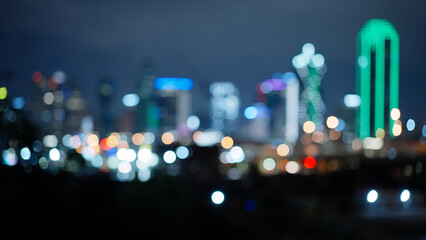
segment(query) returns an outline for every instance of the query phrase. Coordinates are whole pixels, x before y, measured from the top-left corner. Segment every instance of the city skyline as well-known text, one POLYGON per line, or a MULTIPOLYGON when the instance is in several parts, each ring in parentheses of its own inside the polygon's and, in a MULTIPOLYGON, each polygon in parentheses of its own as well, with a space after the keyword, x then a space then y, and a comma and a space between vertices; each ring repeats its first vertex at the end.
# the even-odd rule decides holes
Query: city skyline
MULTIPOLYGON (((241 92, 241 111, 255 100, 255 85, 269 78, 276 72, 296 71, 291 65, 291 58, 300 52, 300 48, 307 42, 312 42, 324 56, 328 69, 323 81, 322 91, 327 110, 326 115, 338 115, 339 105, 343 105, 343 95, 355 92, 356 34, 369 18, 387 18, 400 34, 401 42, 400 79, 400 106, 403 121, 411 118, 424 123, 426 113, 418 111, 412 102, 424 100, 424 82, 420 79, 425 75, 421 57, 426 49, 420 42, 426 38, 426 34, 414 26, 423 19, 420 9, 396 3, 391 4, 371 3, 365 5, 352 3, 344 6, 332 16, 324 16, 322 20, 319 14, 309 7, 314 2, 292 3, 282 7, 282 12, 275 10, 265 14, 263 10, 272 10, 282 5, 278 1, 263 5, 262 10, 254 10, 257 5, 249 1, 241 8, 225 8, 238 5, 237 1, 223 5, 204 2, 193 4, 189 1, 178 3, 168 3, 169 9, 158 3, 139 2, 125 17, 109 19, 117 6, 112 3, 102 4, 100 13, 94 14, 95 4, 63 1, 50 7, 56 10, 51 16, 46 14, 47 4, 28 4, 18 10, 14 3, 5 4, 2 10, 11 10, 2 14, 5 20, 0 26, 2 34, 1 47, 4 53, 0 59, 2 71, 14 71, 13 79, 0 80, 10 91, 11 96, 27 95, 28 91, 24 86, 31 81, 32 72, 39 70, 47 76, 58 70, 64 71, 68 76, 69 81, 75 83, 89 99, 91 112, 97 112, 98 100, 91 97, 96 90, 96 85, 101 77, 114 78, 118 81, 113 107, 117 114, 122 112, 121 97, 132 92, 139 82, 141 67, 145 59, 151 59, 157 71, 158 77, 187 77, 194 80, 194 97, 208 105, 209 99, 208 85, 216 81, 232 81, 241 92), (351 17, 336 21, 332 19, 349 13, 352 8, 366 11, 362 14, 353 12, 351 17), (307 15, 303 20, 293 21, 306 8, 307 15), (412 15, 402 19, 403 9, 410 9, 412 15), (251 13, 257 13, 259 18, 251 18, 251 13), (174 6, 180 11, 170 11, 174 6), (295 13, 288 13, 293 8, 295 13), (201 20, 194 23, 195 18, 201 20), (224 26, 227 21, 230 25, 224 26)), ((193 114, 208 116, 204 104, 193 104, 193 114)), ((319 5, 320 10, 328 5, 319 5)), ((127 5, 118 9, 128 9, 127 5)))

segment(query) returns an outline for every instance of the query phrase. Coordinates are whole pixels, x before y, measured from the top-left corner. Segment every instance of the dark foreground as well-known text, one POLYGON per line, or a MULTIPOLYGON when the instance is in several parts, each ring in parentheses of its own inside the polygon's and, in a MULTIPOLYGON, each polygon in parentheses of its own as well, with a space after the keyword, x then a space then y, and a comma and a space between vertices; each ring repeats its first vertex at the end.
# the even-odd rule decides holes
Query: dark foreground
POLYGON ((129 182, 120 182, 112 180, 108 174, 99 172, 83 175, 61 172, 54 175, 35 168, 28 174, 19 166, 11 167, 0 166, 0 207, 3 233, 20 235, 57 237, 74 236, 79 237, 92 236, 97 238, 115 236, 122 238, 129 236, 155 238, 178 237, 184 239, 224 238, 245 239, 426 239, 425 180, 424 172, 413 174, 410 178, 398 176, 398 164, 385 167, 379 162, 374 164, 362 164, 358 170, 343 170, 323 175, 316 174, 307 176, 293 175, 262 176, 254 174, 240 181, 230 181, 219 175, 200 172, 196 174, 183 171, 180 175, 172 177, 161 170, 155 171, 152 179, 145 183, 136 180, 129 182), (365 200, 366 192, 372 187, 377 188, 381 195, 375 204, 368 204, 365 200), (399 203, 400 189, 408 187, 413 190, 410 205, 399 203), (225 193, 225 201, 220 205, 214 205, 210 198, 211 193, 219 189, 225 193))

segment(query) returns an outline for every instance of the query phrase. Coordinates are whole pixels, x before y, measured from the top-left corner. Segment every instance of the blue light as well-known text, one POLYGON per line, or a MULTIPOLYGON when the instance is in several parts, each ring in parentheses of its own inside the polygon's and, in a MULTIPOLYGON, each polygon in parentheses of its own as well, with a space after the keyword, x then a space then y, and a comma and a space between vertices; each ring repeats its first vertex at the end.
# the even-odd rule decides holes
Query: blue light
POLYGON ((253 200, 248 200, 244 203, 244 207, 246 211, 251 212, 255 210, 256 210, 256 202, 253 200))
POLYGON ((245 118, 249 119, 253 119, 257 117, 259 113, 257 108, 253 106, 249 106, 251 107, 247 107, 244 111, 244 114, 245 118))
POLYGON ((20 155, 23 160, 29 160, 31 156, 31 152, 30 152, 29 148, 25 147, 20 150, 20 155))
POLYGON ((12 99, 12 106, 14 109, 18 109, 18 110, 23 108, 25 105, 25 101, 24 97, 20 96, 22 97, 16 97, 12 99))
POLYGON ((130 93, 132 94, 127 94, 123 96, 122 101, 123 104, 127 107, 133 107, 139 104, 140 99, 138 95, 134 93, 130 93))
POLYGON ((112 148, 108 150, 107 151, 107 157, 111 157, 116 156, 117 150, 118 152, 117 148, 113 147, 115 148, 112 148))
POLYGON ((344 120, 342 119, 337 119, 339 120, 338 125, 335 129, 338 131, 341 131, 339 132, 343 131, 346 126, 346 124, 344 120))
POLYGON ((297 81, 297 77, 295 73, 289 72, 284 73, 282 76, 282 80, 283 78, 284 82, 288 84, 289 83, 293 83, 291 82, 297 81))
POLYGON ((156 89, 161 90, 191 90, 193 87, 193 82, 191 79, 187 78, 158 78, 154 81, 154 85, 156 89))
POLYGON ((183 146, 179 146, 176 150, 176 154, 178 158, 182 159, 186 159, 189 155, 189 149, 187 147, 183 146))
POLYGON ((409 131, 413 131, 415 127, 415 121, 412 119, 408 119, 407 123, 406 124, 407 130, 409 131))
POLYGON ((350 108, 354 108, 359 107, 361 103, 361 99, 359 95, 353 94, 346 94, 344 97, 344 103, 346 107, 350 108))

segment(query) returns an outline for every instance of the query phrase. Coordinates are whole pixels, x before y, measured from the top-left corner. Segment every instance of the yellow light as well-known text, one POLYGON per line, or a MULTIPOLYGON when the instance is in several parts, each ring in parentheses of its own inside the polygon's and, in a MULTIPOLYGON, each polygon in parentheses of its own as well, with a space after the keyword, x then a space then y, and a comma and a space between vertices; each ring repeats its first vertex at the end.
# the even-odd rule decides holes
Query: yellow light
POLYGON ((392 132, 394 136, 400 136, 402 132, 402 128, 401 125, 397 124, 394 124, 393 129, 392 127, 392 132))
POLYGON ((5 87, 1 87, 0 90, 0 100, 2 100, 6 98, 7 96, 7 88, 5 87))
POLYGON ((136 145, 138 146, 143 144, 144 139, 142 134, 140 133, 135 133, 132 138, 132 142, 136 145))
POLYGON ((85 145, 80 145, 76 150, 77 153, 81 154, 83 152, 84 146, 85 145))
POLYGON ((311 133, 315 131, 315 123, 311 121, 306 121, 303 125, 303 130, 307 133, 311 133))
POLYGON ((394 107, 391 111, 390 115, 391 115, 392 120, 398 120, 400 117, 401 113, 399 109, 395 108, 394 107))
POLYGON ((97 135, 93 134, 89 134, 86 140, 88 145, 93 147, 98 145, 99 141, 99 139, 97 135))
POLYGON ((283 144, 281 144, 277 147, 277 151, 278 155, 285 157, 286 156, 289 154, 290 150, 288 146, 289 145, 283 144))
POLYGON ((98 145, 94 146, 93 147, 94 151, 96 154, 100 154, 101 150, 100 146, 98 145))
POLYGON ((376 136, 376 138, 383 139, 385 137, 385 133, 384 129, 380 128, 378 129, 377 129, 375 134, 376 136))
POLYGON ((221 146, 226 149, 228 149, 232 147, 234 143, 233 139, 231 137, 227 136, 226 136, 222 138, 221 142, 221 146))
POLYGON ((334 116, 331 116, 327 118, 326 123, 327 127, 331 129, 333 129, 337 127, 339 123, 339 122, 338 118, 334 116))
POLYGON ((166 132, 162 134, 161 138, 162 142, 166 145, 168 145, 172 144, 174 140, 174 136, 173 135, 171 132, 166 132))
POLYGON ((118 142, 118 140, 116 136, 111 134, 107 139, 106 142, 108 146, 108 147, 112 148, 117 146, 118 142))

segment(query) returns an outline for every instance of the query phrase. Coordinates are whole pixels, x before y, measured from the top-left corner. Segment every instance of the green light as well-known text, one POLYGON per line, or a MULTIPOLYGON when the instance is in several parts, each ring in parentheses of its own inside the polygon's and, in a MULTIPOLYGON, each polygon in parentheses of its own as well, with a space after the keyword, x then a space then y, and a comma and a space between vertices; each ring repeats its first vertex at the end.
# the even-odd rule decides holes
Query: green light
MULTIPOLYGON (((385 55, 385 41, 390 39, 389 74, 389 114, 392 108, 398 108, 399 80, 399 36, 392 24, 385 20, 374 19, 367 22, 358 34, 357 65, 357 91, 361 98, 361 103, 360 108, 357 112, 358 127, 357 131, 361 139, 370 136, 370 123, 371 97, 370 99, 372 77, 371 73, 372 64, 371 53, 375 53, 375 66, 373 78, 375 82, 374 117, 374 133, 379 129, 384 129, 385 109, 385 55)), ((393 123, 389 116, 389 135, 394 138, 392 131, 393 123)))
POLYGON ((2 100, 6 98, 7 96, 7 88, 5 87, 1 87, 0 90, 0 100, 2 100))

